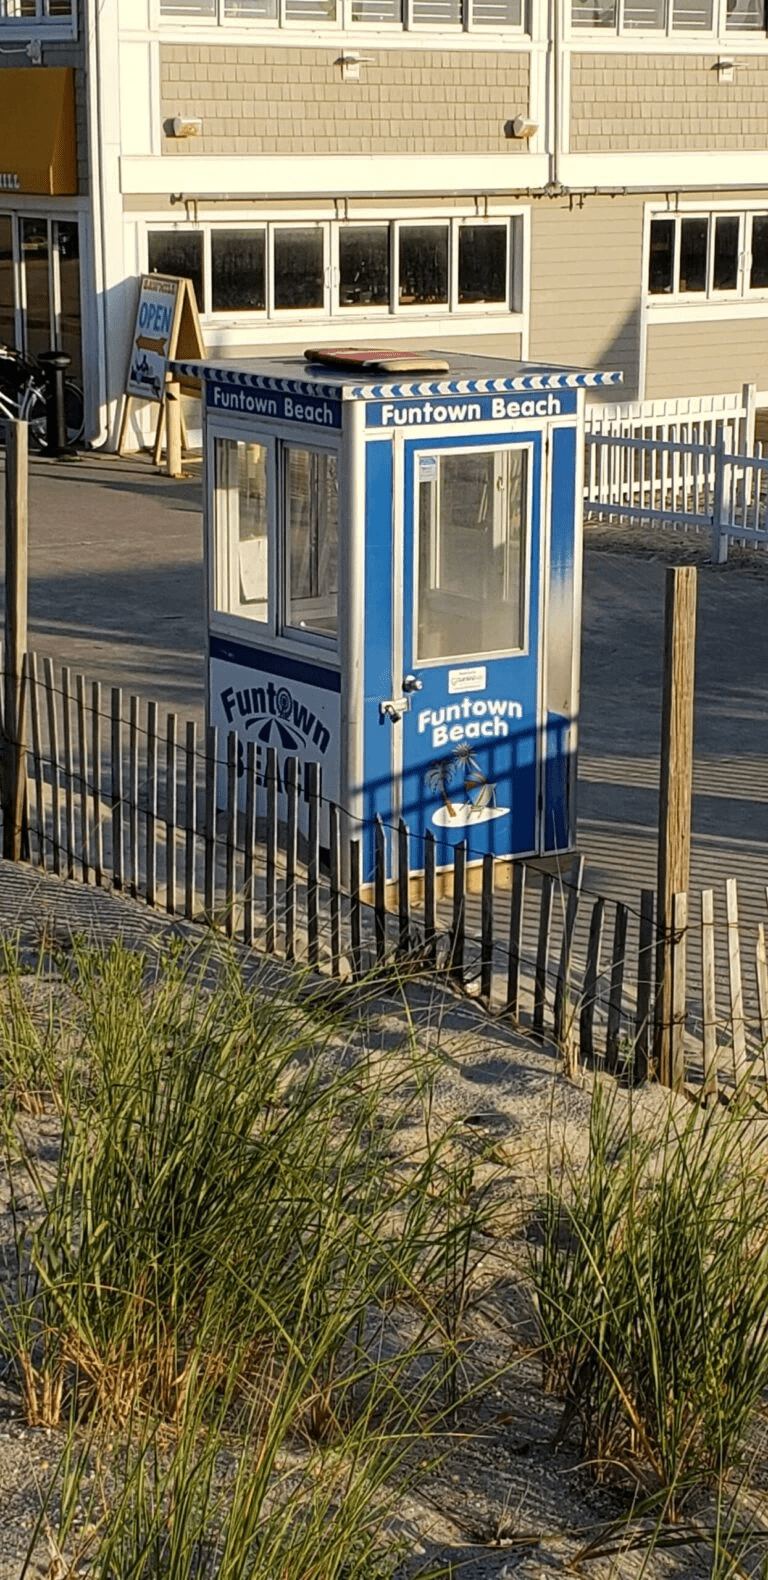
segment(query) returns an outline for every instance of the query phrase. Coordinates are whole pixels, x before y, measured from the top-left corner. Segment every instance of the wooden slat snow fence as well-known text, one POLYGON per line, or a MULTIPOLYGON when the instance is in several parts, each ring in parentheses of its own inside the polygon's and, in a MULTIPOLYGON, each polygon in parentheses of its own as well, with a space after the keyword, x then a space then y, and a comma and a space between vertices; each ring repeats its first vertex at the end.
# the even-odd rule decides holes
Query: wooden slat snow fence
MULTIPOLYGON (((654 893, 644 889, 635 903, 616 903, 586 890, 581 859, 559 874, 538 865, 475 860, 470 843, 456 845, 452 872, 436 871, 436 841, 429 833, 419 842, 404 824, 375 826, 376 877, 367 890, 361 885, 362 828, 323 796, 320 767, 287 759, 281 780, 273 748, 259 760, 252 740, 242 755, 234 733, 224 740, 142 700, 27 655, 23 672, 28 738, 24 859, 59 876, 122 891, 168 913, 217 927, 230 937, 340 977, 360 978, 372 969, 441 974, 456 987, 537 1036, 555 1040, 572 1075, 584 1064, 635 1079, 651 1073, 656 938, 654 893)), ((725 1092, 746 1075, 765 1079, 764 1055, 768 1038, 768 971, 764 925, 746 947, 740 931, 736 882, 730 880, 725 894, 677 895, 673 921, 672 1067, 698 1090, 725 1092)))

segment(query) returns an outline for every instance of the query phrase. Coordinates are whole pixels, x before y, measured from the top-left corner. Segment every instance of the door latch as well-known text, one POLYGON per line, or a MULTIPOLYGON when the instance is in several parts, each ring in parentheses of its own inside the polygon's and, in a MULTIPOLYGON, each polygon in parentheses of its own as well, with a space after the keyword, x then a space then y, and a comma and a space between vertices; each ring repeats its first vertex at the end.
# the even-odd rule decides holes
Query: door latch
POLYGON ((403 692, 408 693, 420 692, 423 688, 423 681, 411 672, 404 676, 402 684, 403 692))
POLYGON ((410 699, 407 695, 399 698, 380 701, 379 706, 381 717, 389 718, 392 723, 399 723, 406 712, 410 710, 410 699))

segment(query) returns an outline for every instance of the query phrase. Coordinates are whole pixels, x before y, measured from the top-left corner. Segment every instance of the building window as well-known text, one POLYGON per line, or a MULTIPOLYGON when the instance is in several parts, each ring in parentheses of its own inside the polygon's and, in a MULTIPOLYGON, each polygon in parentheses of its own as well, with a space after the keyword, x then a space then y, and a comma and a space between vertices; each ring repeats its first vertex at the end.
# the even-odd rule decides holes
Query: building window
POLYGON ((0 23, 23 23, 34 22, 43 26, 72 20, 74 16, 74 0, 0 0, 0 23))
POLYGON ((417 313, 467 313, 475 309, 519 312, 522 274, 522 215, 483 221, 450 218, 432 221, 347 222, 334 221, 299 224, 267 221, 251 226, 206 226, 148 231, 148 271, 188 276, 192 281, 201 315, 263 315, 268 319, 341 316, 347 319, 417 313))
POLYGON ((734 31, 764 31, 766 26, 765 0, 572 0, 571 17, 575 29, 605 30, 625 34, 644 32, 671 34, 689 33, 718 35, 734 31))
POLYGON ((689 299, 715 297, 747 297, 753 292, 768 292, 768 213, 746 213, 665 216, 652 219, 650 227, 648 284, 649 295, 689 299))
POLYGON ((160 0, 161 16, 175 18, 188 17, 220 24, 242 20, 276 26, 316 25, 324 23, 336 27, 370 26, 447 31, 468 30, 523 31, 523 0, 160 0))

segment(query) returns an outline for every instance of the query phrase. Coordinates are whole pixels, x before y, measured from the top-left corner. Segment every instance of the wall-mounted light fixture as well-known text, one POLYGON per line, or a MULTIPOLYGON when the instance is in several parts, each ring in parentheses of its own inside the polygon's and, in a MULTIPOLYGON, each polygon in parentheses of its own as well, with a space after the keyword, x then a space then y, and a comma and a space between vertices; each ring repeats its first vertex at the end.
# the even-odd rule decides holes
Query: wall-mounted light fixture
POLYGON ((722 57, 717 59, 712 69, 717 73, 718 84, 731 83, 734 81, 734 73, 737 68, 737 64, 733 58, 727 57, 722 57))
POLYGON ((178 116, 173 119, 172 125, 174 137, 182 139, 201 135, 202 131, 202 120, 199 118, 182 116, 178 116))
POLYGON ((343 51, 336 62, 340 65, 342 81, 356 82, 360 80, 360 68, 362 64, 374 63, 375 57, 362 55, 355 52, 343 51))
POLYGON ((519 140, 527 140, 535 136, 538 130, 538 124, 527 117, 523 116, 517 116, 511 123, 511 129, 513 137, 519 140))

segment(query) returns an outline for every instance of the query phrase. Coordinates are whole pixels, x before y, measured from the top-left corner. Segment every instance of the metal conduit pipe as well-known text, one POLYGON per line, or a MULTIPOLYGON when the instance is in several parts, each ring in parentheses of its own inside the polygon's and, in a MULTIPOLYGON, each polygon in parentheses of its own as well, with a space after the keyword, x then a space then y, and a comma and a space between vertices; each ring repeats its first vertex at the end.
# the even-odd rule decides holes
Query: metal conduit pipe
MULTIPOLYGON (((582 198, 593 196, 617 197, 634 195, 663 196, 669 201, 682 194, 696 194, 750 192, 768 192, 768 182, 720 183, 680 184, 669 190, 660 185, 590 186, 571 187, 549 183, 543 187, 488 188, 482 193, 483 198, 548 198, 559 197, 582 198)), ((223 203, 239 204, 250 203, 282 203, 338 200, 338 193, 315 192, 294 192, 288 197, 274 193, 186 194, 168 194, 172 205, 184 203, 207 205, 223 203)), ((345 194, 347 199, 369 201, 401 200, 405 197, 418 197, 426 203, 431 199, 467 199, 474 195, 465 189, 444 189, 438 192, 418 194, 399 191, 352 191, 345 194)))

